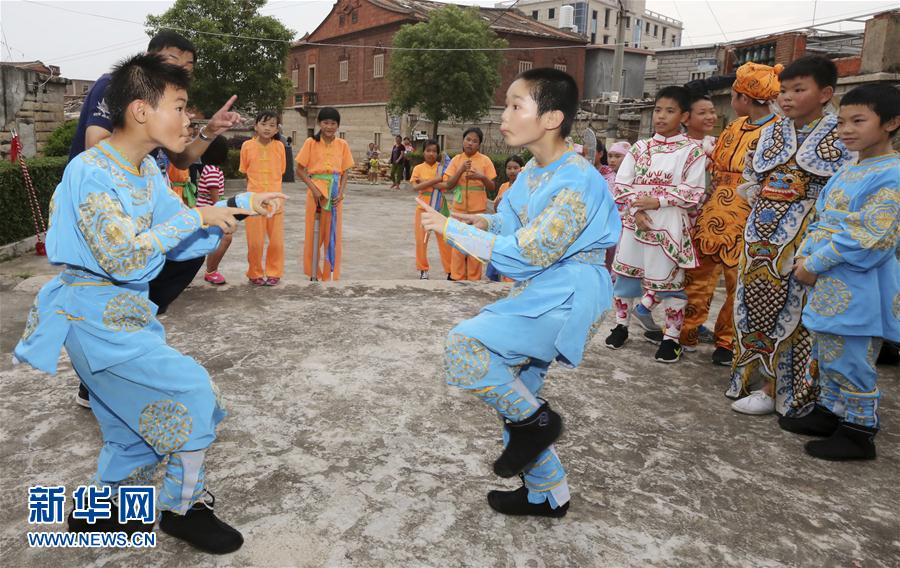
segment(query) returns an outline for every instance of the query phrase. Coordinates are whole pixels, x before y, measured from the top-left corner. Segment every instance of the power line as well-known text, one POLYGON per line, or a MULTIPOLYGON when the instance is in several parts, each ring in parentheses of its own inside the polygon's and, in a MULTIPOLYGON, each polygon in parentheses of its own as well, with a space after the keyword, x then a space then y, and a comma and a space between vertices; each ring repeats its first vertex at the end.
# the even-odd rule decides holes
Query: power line
POLYGON ((710 12, 722 35, 726 42, 729 40, 721 25, 709 1, 707 0, 705 2, 710 12))

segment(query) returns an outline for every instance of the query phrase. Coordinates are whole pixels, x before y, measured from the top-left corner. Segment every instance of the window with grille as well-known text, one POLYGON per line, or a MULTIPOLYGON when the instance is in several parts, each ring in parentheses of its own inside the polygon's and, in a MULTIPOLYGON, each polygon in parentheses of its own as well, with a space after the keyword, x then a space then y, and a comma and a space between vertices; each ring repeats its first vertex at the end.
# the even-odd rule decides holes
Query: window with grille
POLYGON ((548 18, 552 20, 553 19, 555 18, 555 8, 550 8, 548 14, 548 18))
POLYGON ((537 10, 533 10, 531 14, 533 19, 536 20, 540 19, 539 18, 539 11, 537 10))
POLYGON ((656 24, 654 24, 653 29, 653 35, 654 37, 658 37, 658 30, 659 26, 656 24))
POLYGON ((351 14, 351 23, 357 23, 358 19, 358 15, 357 11, 353 11, 351 14))
POLYGON ((291 70, 291 81, 294 88, 298 87, 299 81, 299 69, 295 68, 291 70))
POLYGON ((378 149, 382 148, 381 147, 381 134, 380 132, 376 132, 375 134, 374 132, 374 139, 375 147, 378 149))
POLYGON ((384 77, 384 54, 375 54, 373 60, 373 66, 374 70, 373 74, 374 78, 380 78, 384 77))
POLYGON ((608 35, 604 35, 603 38, 603 44, 605 45, 609 43, 609 40, 610 36, 608 35))
POLYGON ((349 77, 349 60, 343 60, 339 62, 339 81, 344 82, 348 81, 349 77))
POLYGON ((533 65, 532 62, 528 61, 521 61, 520 59, 518 66, 518 72, 521 73, 528 70, 532 69, 533 65))
POLYGON ((610 9, 606 9, 605 11, 604 18, 604 28, 609 28, 610 22, 610 13, 611 13, 610 9))
POLYGON ((557 70, 559 70, 565 72, 567 71, 567 65, 565 64, 554 64, 554 68, 557 70))

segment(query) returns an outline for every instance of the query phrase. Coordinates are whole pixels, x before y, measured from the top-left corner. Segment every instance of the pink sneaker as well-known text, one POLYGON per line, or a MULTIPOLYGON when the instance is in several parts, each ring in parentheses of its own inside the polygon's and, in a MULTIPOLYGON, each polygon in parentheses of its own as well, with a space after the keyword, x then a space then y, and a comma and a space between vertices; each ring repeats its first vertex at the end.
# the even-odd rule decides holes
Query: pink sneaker
POLYGON ((214 285, 222 285, 226 283, 225 278, 217 271, 212 272, 206 272, 204 279, 205 281, 214 285))
POLYGON ((251 278, 249 280, 252 285, 259 286, 265 286, 267 281, 263 278, 251 278))
POLYGON ((280 278, 276 277, 270 277, 266 279, 265 285, 268 286, 275 286, 280 282, 280 278))

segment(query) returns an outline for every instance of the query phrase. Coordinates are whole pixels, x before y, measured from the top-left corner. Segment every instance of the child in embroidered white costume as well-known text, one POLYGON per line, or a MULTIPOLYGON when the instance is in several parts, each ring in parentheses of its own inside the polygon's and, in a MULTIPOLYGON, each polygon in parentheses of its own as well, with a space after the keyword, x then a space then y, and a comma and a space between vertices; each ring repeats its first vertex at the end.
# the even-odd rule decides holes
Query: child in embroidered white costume
MULTIPOLYGON (((617 276, 614 288, 617 324, 605 341, 611 349, 620 349, 627 339, 632 300, 639 298, 644 313, 649 319, 649 311, 660 301, 665 311, 664 337, 655 355, 657 361, 671 363, 678 361, 681 355, 680 337, 687 297, 684 291, 684 269, 697 266, 697 262, 690 234, 694 212, 704 196, 706 157, 700 146, 681 132, 681 124, 689 119, 690 93, 683 87, 665 87, 658 93, 653 114, 655 134, 653 138, 638 141, 629 151, 616 176, 615 193, 617 203, 623 207, 623 229, 612 270, 617 276)), ((642 321, 642 326, 649 330, 657 329, 642 321)))
MULTIPOLYGON (((242 535, 213 515, 213 498, 205 489, 204 455, 215 438, 215 426, 225 415, 209 375, 198 363, 166 345, 163 329, 148 298, 148 283, 160 272, 166 259, 183 260, 199 257, 215 251, 223 234, 233 232, 241 216, 275 212, 283 194, 241 194, 217 205, 188 209, 168 187, 164 176, 148 153, 159 146, 180 153, 188 142, 187 71, 168 64, 158 55, 139 55, 121 63, 113 72, 106 100, 114 127, 112 136, 71 160, 52 198, 47 243, 48 260, 66 269, 41 289, 30 311, 24 333, 14 351, 15 358, 43 371, 55 374, 60 351, 64 345, 76 372, 90 391, 91 407, 99 423, 104 441, 93 485, 113 494, 118 486, 151 484, 157 464, 168 456, 164 481, 159 493, 160 529, 210 553, 228 553, 240 548, 242 535)), ((151 531, 154 526, 135 521, 120 524, 114 511, 111 518, 91 524, 70 515, 68 525, 71 532, 151 531)))
POLYGON ((794 279, 813 288, 803 312, 803 323, 813 336, 812 354, 808 374, 817 374, 821 391, 812 411, 801 417, 783 417, 778 421, 784 430, 829 438, 807 443, 806 450, 811 456, 829 460, 874 459, 876 454, 874 439, 879 427, 877 374, 875 363, 882 341, 900 341, 900 264, 896 253, 900 248, 900 158, 890 144, 900 128, 900 92, 892 85, 869 84, 855 88, 842 97, 837 128, 841 140, 849 150, 859 152, 858 162, 843 167, 828 182, 816 201, 817 220, 811 224, 794 269, 794 279))
POLYGON ((835 115, 824 113, 824 108, 833 95, 838 73, 833 62, 821 56, 805 56, 788 65, 779 75, 780 83, 779 105, 786 115, 763 130, 755 150, 745 160, 744 178, 749 182, 739 188, 746 196, 751 208, 744 231, 744 248, 739 264, 737 289, 735 299, 735 348, 730 387, 726 393, 729 398, 744 397, 732 403, 732 409, 743 414, 760 415, 776 412, 781 415, 801 411, 816 399, 816 383, 806 381, 811 344, 809 334, 800 321, 807 290, 791 276, 795 255, 812 219, 815 200, 829 178, 853 158, 837 137, 835 115), (762 388, 749 392, 756 370, 765 381, 762 388))
POLYGON ((444 234, 449 243, 483 262, 490 261, 501 274, 516 281, 509 297, 489 305, 477 316, 458 324, 449 334, 445 354, 447 383, 472 392, 504 417, 504 451, 494 464, 494 473, 507 478, 521 473, 524 485, 515 491, 489 491, 488 504, 498 512, 510 515, 564 516, 569 508, 569 492, 564 469, 552 444, 562 432, 561 417, 538 398, 548 368, 553 361, 572 366, 580 364, 586 346, 611 302, 610 276, 603 264, 606 249, 614 245, 621 230, 617 210, 601 176, 586 159, 566 149, 565 137, 571 130, 578 108, 577 85, 570 75, 555 69, 533 69, 520 74, 508 89, 501 130, 508 145, 528 147, 534 156, 502 198, 496 215, 455 214, 449 220, 420 200, 423 227, 444 234))

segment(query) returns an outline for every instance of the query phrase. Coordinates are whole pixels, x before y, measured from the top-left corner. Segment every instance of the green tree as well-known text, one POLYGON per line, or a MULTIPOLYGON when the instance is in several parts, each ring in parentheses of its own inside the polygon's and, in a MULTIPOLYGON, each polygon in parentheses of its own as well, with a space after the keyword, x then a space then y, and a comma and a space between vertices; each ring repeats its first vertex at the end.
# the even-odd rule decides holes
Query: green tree
MULTIPOLYGON (((493 51, 414 51, 398 50, 391 53, 388 72, 391 94, 389 107, 393 112, 402 113, 417 109, 433 122, 433 136, 437 135, 438 123, 451 118, 461 121, 476 121, 487 114, 500 81, 499 67, 503 59, 501 52, 493 51)), ((429 21, 401 27, 394 37, 393 46, 404 48, 504 48, 508 43, 496 35, 481 17, 477 8, 463 8, 453 4, 430 12, 429 21)))
POLYGON ((259 15, 258 10, 266 4, 266 0, 177 0, 171 8, 159 16, 149 15, 146 20, 147 32, 151 37, 162 29, 172 28, 192 41, 197 49, 196 61, 189 102, 209 117, 233 94, 238 94, 237 107, 280 110, 289 92, 290 82, 284 75, 284 64, 294 32, 272 17, 259 15))

